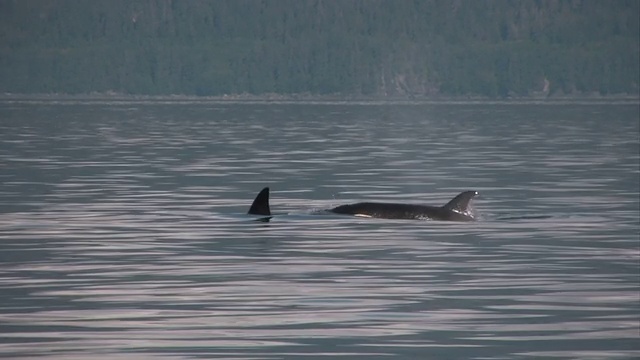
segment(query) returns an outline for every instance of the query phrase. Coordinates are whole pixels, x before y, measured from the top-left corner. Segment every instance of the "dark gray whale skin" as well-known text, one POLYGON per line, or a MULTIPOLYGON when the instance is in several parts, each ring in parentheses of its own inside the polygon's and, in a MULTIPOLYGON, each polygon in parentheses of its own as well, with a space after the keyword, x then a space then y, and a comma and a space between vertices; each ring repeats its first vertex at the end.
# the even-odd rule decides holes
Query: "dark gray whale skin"
POLYGON ((458 195, 448 203, 441 207, 424 205, 410 204, 367 202, 343 205, 334 208, 328 211, 340 214, 348 214, 357 216, 368 217, 392 219, 425 219, 447 221, 475 221, 475 215, 470 206, 470 201, 479 194, 475 191, 465 191, 458 195))
POLYGON ((328 211, 339 214, 347 214, 356 216, 391 219, 412 219, 423 220, 425 219, 447 221, 474 221, 475 217, 470 212, 459 212, 455 210, 441 207, 422 205, 387 203, 364 202, 354 204, 342 205, 328 211))
POLYGON ((254 200, 247 214, 270 216, 271 214, 269 202, 269 188, 265 186, 259 193, 254 200))
MULTIPOLYGON (((447 221, 474 221, 476 217, 470 205, 471 200, 479 193, 475 191, 465 191, 458 195, 449 202, 443 206, 434 206, 411 204, 365 202, 342 205, 328 210, 328 212, 365 217, 392 219, 415 219, 426 220, 424 219, 447 221)), ((270 216, 271 214, 269 203, 269 188, 265 187, 256 197, 250 208, 248 213, 254 215, 270 216)))

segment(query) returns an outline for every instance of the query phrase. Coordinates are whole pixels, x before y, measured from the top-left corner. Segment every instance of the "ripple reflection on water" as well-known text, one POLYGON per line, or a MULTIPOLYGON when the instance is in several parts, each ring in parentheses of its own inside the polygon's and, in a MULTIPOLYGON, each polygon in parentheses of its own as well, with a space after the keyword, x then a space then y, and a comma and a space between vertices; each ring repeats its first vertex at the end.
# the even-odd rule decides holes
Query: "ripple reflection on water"
MULTIPOLYGON (((216 358, 385 357, 393 355, 405 358, 632 358, 640 355, 638 340, 638 123, 621 121, 614 127, 603 127, 587 109, 559 108, 478 107, 473 113, 448 107, 264 106, 130 106, 123 116, 121 106, 55 106, 60 118, 54 127, 37 109, 3 110, 1 160, 5 165, 0 196, 5 207, 0 215, 0 284, 2 301, 0 355, 57 358, 216 358), (352 201, 371 200, 441 204, 468 187, 481 192, 476 205, 483 217, 474 224, 366 219, 312 214, 316 210, 352 201), (255 222, 244 214, 258 189, 272 186, 272 207, 279 215, 269 223, 255 222), (554 121, 529 121, 544 118, 556 114, 554 121), (88 113, 104 117, 89 122, 88 113)), ((637 115, 637 109, 618 109, 621 120, 637 115)))

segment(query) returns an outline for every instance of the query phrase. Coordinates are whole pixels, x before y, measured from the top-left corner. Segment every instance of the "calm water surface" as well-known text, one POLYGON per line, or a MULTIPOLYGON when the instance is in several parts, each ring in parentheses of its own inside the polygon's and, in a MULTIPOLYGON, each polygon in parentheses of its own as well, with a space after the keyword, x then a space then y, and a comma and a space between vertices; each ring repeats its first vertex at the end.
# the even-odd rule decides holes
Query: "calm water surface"
POLYGON ((199 101, 166 102, 124 101, 0 101, 0 357, 62 359, 357 359, 630 359, 640 357, 639 105, 441 104, 415 105, 371 104, 230 104, 199 101), (474 204, 481 217, 475 224, 371 219, 314 214, 318 210, 360 200, 443 204, 464 189, 481 192, 474 204), (254 197, 263 186, 271 186, 273 221, 257 222, 245 214, 254 197))

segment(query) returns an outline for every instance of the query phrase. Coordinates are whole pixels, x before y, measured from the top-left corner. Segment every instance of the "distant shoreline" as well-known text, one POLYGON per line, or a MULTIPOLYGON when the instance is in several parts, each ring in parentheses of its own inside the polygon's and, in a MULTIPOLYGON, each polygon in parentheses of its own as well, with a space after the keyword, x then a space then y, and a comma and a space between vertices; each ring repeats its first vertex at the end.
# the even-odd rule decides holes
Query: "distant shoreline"
POLYGON ((166 95, 132 95, 116 93, 66 94, 21 94, 5 93, 0 95, 0 101, 5 102, 123 102, 134 102, 197 103, 260 104, 383 104, 409 105, 430 104, 604 104, 640 104, 640 95, 595 95, 535 97, 492 98, 477 96, 469 96, 393 97, 362 96, 348 95, 272 94, 257 95, 247 94, 240 94, 216 96, 166 95))

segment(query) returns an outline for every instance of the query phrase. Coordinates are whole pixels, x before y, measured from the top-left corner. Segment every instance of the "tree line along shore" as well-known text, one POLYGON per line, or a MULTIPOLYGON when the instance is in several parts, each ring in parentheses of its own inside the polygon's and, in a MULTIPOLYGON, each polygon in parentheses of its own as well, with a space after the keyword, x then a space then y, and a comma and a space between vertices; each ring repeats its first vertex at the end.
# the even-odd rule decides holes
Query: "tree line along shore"
POLYGON ((528 1, 366 0, 333 1, 319 0, 241 0, 225 1, 119 0, 109 1, 35 0, 0 0, 0 92, 26 94, 114 94, 162 96, 176 94, 189 96, 283 98, 343 97, 362 98, 521 98, 621 96, 638 94, 640 78, 639 24, 640 2, 633 0, 532 0, 528 1))

